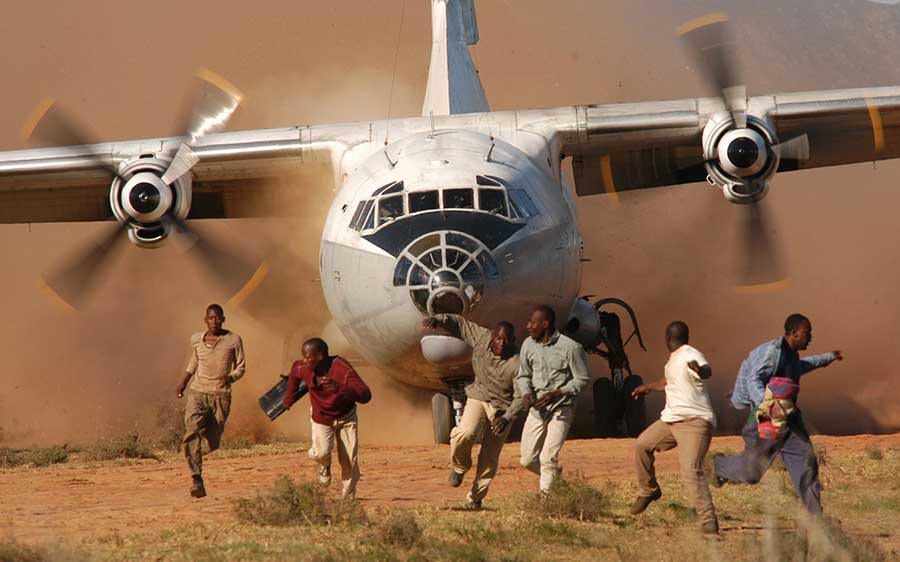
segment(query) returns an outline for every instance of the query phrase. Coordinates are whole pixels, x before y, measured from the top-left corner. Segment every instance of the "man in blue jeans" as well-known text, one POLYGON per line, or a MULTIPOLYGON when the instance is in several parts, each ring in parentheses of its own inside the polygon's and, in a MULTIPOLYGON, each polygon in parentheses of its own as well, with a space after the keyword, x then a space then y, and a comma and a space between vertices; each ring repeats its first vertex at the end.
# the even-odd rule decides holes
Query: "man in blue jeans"
POLYGON ((813 338, 810 320, 801 314, 792 314, 785 321, 785 333, 783 337, 763 344, 753 350, 741 365, 731 398, 732 405, 738 409, 750 408, 750 417, 741 431, 746 445, 743 454, 732 456, 718 456, 714 458, 715 485, 720 486, 726 482, 755 484, 760 480, 775 456, 780 452, 785 466, 806 509, 813 514, 821 514, 820 487, 816 454, 798 409, 788 419, 788 429, 779 439, 770 441, 760 438, 754 412, 764 398, 766 385, 773 376, 789 378, 799 385, 801 376, 813 370, 843 359, 840 351, 800 358, 798 352, 806 349, 813 338))

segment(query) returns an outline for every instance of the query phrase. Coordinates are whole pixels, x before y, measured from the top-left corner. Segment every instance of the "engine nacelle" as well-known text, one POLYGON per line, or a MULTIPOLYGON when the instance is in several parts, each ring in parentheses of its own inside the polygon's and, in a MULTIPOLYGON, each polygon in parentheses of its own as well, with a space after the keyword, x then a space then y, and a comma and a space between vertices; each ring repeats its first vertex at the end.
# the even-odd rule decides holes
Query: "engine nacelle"
POLYGON ((113 180, 110 190, 110 206, 115 216, 119 221, 129 223, 128 235, 132 243, 144 247, 153 247, 162 242, 169 233, 169 223, 161 219, 168 213, 175 218, 182 219, 187 217, 191 204, 191 174, 185 174, 170 185, 164 183, 161 177, 168 167, 169 162, 155 158, 141 158, 129 162, 120 169, 119 176, 113 180))
POLYGON ((777 171, 780 159, 778 152, 772 148, 777 142, 775 134, 764 120, 752 115, 746 115, 747 127, 735 129, 731 114, 723 113, 712 116, 703 131, 703 151, 709 182, 722 188, 724 196, 732 203, 741 204, 752 204, 763 198, 767 193, 770 179, 777 171))
POLYGON ((577 298, 564 328, 564 333, 588 349, 596 348, 602 341, 600 317, 598 312, 592 304, 585 298, 577 298))

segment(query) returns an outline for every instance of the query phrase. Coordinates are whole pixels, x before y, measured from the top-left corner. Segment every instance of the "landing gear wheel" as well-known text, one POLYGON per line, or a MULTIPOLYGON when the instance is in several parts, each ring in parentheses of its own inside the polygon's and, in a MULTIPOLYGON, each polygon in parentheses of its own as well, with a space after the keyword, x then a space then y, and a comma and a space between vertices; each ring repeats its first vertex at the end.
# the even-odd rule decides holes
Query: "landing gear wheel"
POLYGON ((432 398, 432 415, 434 438, 436 444, 449 444, 450 440, 450 432, 455 423, 454 411, 450 397, 441 393, 435 393, 432 398))
POLYGON ((625 424, 628 436, 633 438, 638 436, 646 427, 646 410, 644 395, 637 399, 632 398, 631 393, 644 382, 639 375, 631 375, 625 378, 623 385, 624 413, 625 424))
POLYGON ((610 379, 604 377, 596 380, 593 385, 594 430, 597 437, 605 438, 614 436, 616 429, 615 389, 610 379))

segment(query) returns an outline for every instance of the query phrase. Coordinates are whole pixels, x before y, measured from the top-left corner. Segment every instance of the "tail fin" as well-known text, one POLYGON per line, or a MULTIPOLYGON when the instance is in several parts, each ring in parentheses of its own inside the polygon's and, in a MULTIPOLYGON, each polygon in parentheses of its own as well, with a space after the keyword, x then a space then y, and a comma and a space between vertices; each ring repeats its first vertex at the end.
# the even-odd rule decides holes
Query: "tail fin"
POLYGON ((474 4, 474 0, 432 0, 432 52, 423 111, 423 116, 456 114, 489 111, 488 105, 481 82, 470 57, 468 46, 476 44, 479 38, 474 4))

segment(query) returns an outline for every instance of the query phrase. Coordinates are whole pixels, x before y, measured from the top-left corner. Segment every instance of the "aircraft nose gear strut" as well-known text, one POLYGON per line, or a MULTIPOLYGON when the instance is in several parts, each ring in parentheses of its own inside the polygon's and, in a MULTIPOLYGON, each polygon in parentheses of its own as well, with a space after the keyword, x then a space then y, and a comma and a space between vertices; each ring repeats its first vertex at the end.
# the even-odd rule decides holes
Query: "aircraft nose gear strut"
POLYGON ((466 400, 465 387, 472 380, 465 378, 444 380, 448 388, 448 393, 435 393, 432 399, 432 415, 435 444, 446 444, 450 442, 450 430, 461 423, 466 400))
POLYGON ((634 311, 626 302, 615 298, 607 298, 596 301, 593 305, 598 314, 600 327, 599 334, 600 343, 607 349, 600 349, 599 345, 592 348, 585 348, 587 352, 606 358, 609 368, 610 378, 600 377, 594 382, 593 389, 595 433, 600 437, 626 436, 636 437, 646 428, 646 415, 644 397, 634 399, 631 394, 644 380, 632 372, 625 348, 632 339, 636 337, 641 348, 646 351, 634 311), (614 305, 622 307, 629 315, 633 328, 632 333, 623 341, 621 333, 621 322, 617 314, 602 310, 603 306, 614 305))

